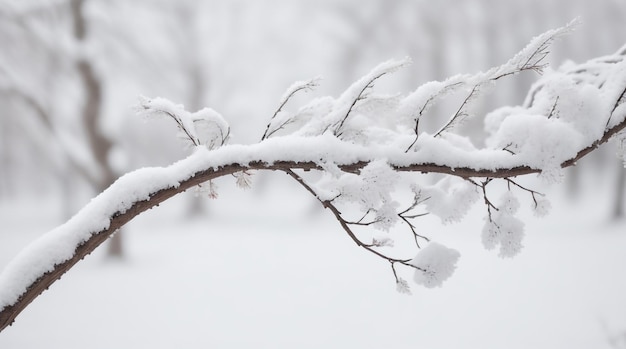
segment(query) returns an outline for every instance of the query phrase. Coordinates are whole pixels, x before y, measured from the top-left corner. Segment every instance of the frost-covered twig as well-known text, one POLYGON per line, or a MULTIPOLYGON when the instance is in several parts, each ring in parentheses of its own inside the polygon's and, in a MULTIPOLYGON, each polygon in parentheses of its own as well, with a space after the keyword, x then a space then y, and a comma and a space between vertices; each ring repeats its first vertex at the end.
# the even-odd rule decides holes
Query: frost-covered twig
POLYGON ((358 246, 373 254, 394 264, 397 263, 419 270, 420 268, 410 264, 411 259, 406 259, 391 257, 377 250, 377 244, 366 243, 359 239, 349 225, 362 225, 359 223, 352 223, 344 219, 338 208, 329 200, 322 199, 315 191, 303 178, 290 169, 283 171, 287 174, 302 186, 318 200, 325 208, 330 210, 343 229, 354 243, 358 246))
POLYGON ((469 82, 474 80, 470 91, 453 116, 435 133, 435 137, 439 136, 465 120, 469 115, 468 106, 472 100, 476 99, 481 92, 483 87, 494 83, 502 78, 520 73, 526 71, 533 71, 539 74, 543 73, 544 69, 548 64, 543 62, 549 53, 550 44, 559 37, 569 32, 578 24, 578 20, 574 20, 565 26, 542 34, 533 39, 527 46, 506 63, 498 67, 493 68, 485 73, 478 74, 465 80, 469 82))
POLYGON ((182 105, 177 105, 163 98, 149 98, 141 96, 139 100, 139 104, 136 109, 139 114, 148 117, 159 117, 165 115, 174 121, 181 133, 180 138, 188 142, 194 147, 204 146, 209 149, 215 149, 226 144, 230 135, 230 126, 220 114, 214 110, 209 108, 205 108, 193 113, 187 112, 182 105))
POLYGON ((414 191, 414 198, 412 204, 406 209, 398 213, 398 217, 408 226, 412 233, 417 248, 421 247, 418 239, 422 239, 429 243, 430 239, 422 235, 417 233, 416 226, 410 220, 414 219, 428 215, 428 213, 411 214, 408 213, 429 199, 429 197, 423 198, 419 191, 414 191))
POLYGON ((280 102, 278 107, 270 119, 262 136, 261 140, 271 137, 273 134, 282 129, 288 124, 294 121, 295 116, 286 117, 282 120, 277 121, 277 117, 291 98, 300 91, 308 91, 317 87, 321 78, 317 77, 312 79, 304 81, 299 81, 291 85, 285 92, 280 102), (278 126, 274 124, 278 122, 278 126))
POLYGON ((333 134, 336 136, 341 136, 344 131, 344 126, 358 102, 367 98, 367 91, 372 88, 377 80, 386 75, 394 72, 407 65, 411 62, 408 58, 401 60, 391 60, 380 64, 376 67, 368 74, 350 86, 341 96, 337 105, 341 107, 336 110, 337 116, 333 117, 333 119, 339 118, 333 122, 335 123, 329 126, 333 128, 333 134))
POLYGON ((510 178, 505 178, 505 182, 506 181, 508 185, 508 189, 511 190, 511 185, 513 185, 524 191, 525 191, 531 195, 534 205, 535 209, 539 206, 539 202, 537 198, 537 196, 541 197, 545 197, 545 194, 541 193, 537 191, 533 190, 521 185, 512 179, 510 178))

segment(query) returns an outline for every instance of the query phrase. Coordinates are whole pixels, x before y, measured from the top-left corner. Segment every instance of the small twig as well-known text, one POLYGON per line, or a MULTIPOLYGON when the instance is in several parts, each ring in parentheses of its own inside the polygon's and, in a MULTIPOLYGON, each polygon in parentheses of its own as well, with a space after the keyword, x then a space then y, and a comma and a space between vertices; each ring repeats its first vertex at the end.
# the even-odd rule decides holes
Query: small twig
POLYGON ((440 136, 442 132, 446 131, 448 129, 458 122, 459 119, 468 114, 464 110, 465 106, 467 105, 478 89, 479 85, 480 84, 476 84, 471 91, 464 100, 461 105, 453 116, 439 131, 435 133, 434 137, 440 136))
POLYGON ((337 207, 328 200, 322 200, 312 187, 308 185, 304 179, 290 169, 282 170, 295 180, 317 199, 324 207, 330 210, 343 229, 356 245, 375 255, 392 263, 398 263, 420 270, 424 270, 410 264, 411 259, 402 259, 391 257, 374 249, 375 245, 365 243, 359 239, 349 226, 351 224, 342 217, 340 212, 337 207))
POLYGON ((620 103, 624 98, 626 95, 626 88, 625 88, 617 99, 613 108, 611 111, 611 112, 605 126, 605 129, 607 129, 610 123, 613 114, 621 103, 620 103))
POLYGON ((360 100, 366 99, 365 92, 369 89, 373 87, 374 82, 383 76, 389 73, 389 71, 383 71, 372 78, 360 91, 357 96, 353 100, 351 104, 346 113, 337 125, 333 133, 335 136, 339 136, 343 133, 342 128, 347 119, 356 105, 360 100))
POLYGON ((361 223, 367 216, 371 211, 371 209, 368 209, 365 213, 357 222, 357 223, 361 223))
POLYGON ((510 186, 511 184, 519 188, 524 191, 528 192, 531 196, 536 207, 538 206, 538 202, 536 198, 536 195, 543 196, 545 196, 545 194, 539 192, 525 187, 521 185, 509 178, 504 178, 508 185, 510 191, 510 186))
POLYGON ((455 82, 445 86, 439 91, 428 98, 422 107, 419 111, 417 116, 415 118, 415 125, 413 130, 415 135, 413 142, 409 145, 405 151, 405 153, 408 153, 416 143, 419 137, 419 123, 421 118, 431 103, 433 103, 436 98, 440 96, 445 94, 454 88, 458 86, 463 85, 463 82, 455 82))
POLYGON ((486 190, 487 185, 492 181, 492 178, 487 178, 486 180, 482 182, 480 186, 482 189, 483 194, 484 202, 487 208, 488 216, 489 220, 493 223, 492 217, 492 213, 491 209, 493 208, 494 210, 499 211, 499 208, 494 205, 488 198, 486 190))
POLYGON ((547 118, 549 119, 553 116, 557 106, 559 100, 559 96, 557 96, 553 105, 549 114, 547 118))
POLYGON ((280 130, 285 126, 293 121, 293 119, 289 119, 282 122, 279 126, 275 128, 271 131, 269 131, 273 121, 282 110, 292 97, 296 94, 301 91, 307 91, 312 89, 317 86, 317 82, 320 78, 316 78, 305 82, 298 86, 294 88, 284 97, 279 106, 273 114, 268 123, 264 132, 263 136, 261 137, 261 141, 266 139, 272 136, 276 132, 280 130))
POLYGON ((511 154, 511 155, 515 155, 517 154, 508 148, 514 144, 512 143, 510 143, 506 145, 502 150, 507 152, 511 154))
POLYGON ((167 115, 173 119, 176 123, 179 129, 181 129, 185 134, 187 138, 191 141, 193 145, 197 146, 201 145, 200 144, 199 140, 195 139, 186 128, 183 124, 181 119, 177 116, 171 112, 160 109, 154 109, 144 106, 143 108, 147 110, 150 109, 154 112, 161 113, 167 115))
MULTIPOLYGON (((465 110, 465 109, 471 99, 475 97, 481 86, 491 82, 495 82, 500 79, 509 76, 525 71, 533 71, 539 74, 542 74, 544 69, 547 64, 539 64, 546 58, 550 51, 548 51, 549 43, 555 39, 555 36, 549 36, 538 46, 522 65, 519 65, 512 69, 507 66, 508 62, 498 68, 493 70, 494 74, 504 68, 506 69, 497 75, 483 78, 475 84, 454 115, 449 120, 439 131, 435 133, 434 137, 440 136, 442 132, 446 131, 452 127, 469 114, 465 110)), ((416 140, 412 143, 411 147, 415 144, 416 140)))

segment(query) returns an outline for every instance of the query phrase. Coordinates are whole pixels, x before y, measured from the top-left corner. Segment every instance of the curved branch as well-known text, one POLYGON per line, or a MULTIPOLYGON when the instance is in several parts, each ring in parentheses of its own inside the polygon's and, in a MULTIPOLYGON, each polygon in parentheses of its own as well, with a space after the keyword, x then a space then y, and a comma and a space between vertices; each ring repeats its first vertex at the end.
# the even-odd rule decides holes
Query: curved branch
MULTIPOLYGON (((300 162, 290 159, 280 161, 259 159, 255 161, 217 165, 211 163, 219 151, 205 153, 198 151, 193 155, 169 167, 160 169, 163 178, 171 178, 170 169, 181 178, 173 184, 165 185, 148 193, 146 199, 133 201, 123 212, 115 211, 108 216, 109 223, 107 227, 91 233, 85 241, 77 245, 71 257, 63 262, 57 264, 49 271, 35 277, 35 281, 25 286, 23 293, 11 304, 5 305, 0 311, 0 331, 9 326, 22 311, 39 295, 82 259, 93 251, 120 228, 141 213, 190 188, 209 180, 243 171, 256 170, 282 171, 290 174, 294 169, 313 170, 324 170, 320 164, 333 159, 319 159, 319 161, 306 161, 300 162)), ((508 178, 542 171, 526 166, 490 169, 478 169, 466 167, 457 168, 431 163, 415 163, 407 165, 394 165, 392 161, 390 165, 398 171, 409 172, 446 174, 466 178, 476 177, 489 178, 508 178)), ((626 127, 626 119, 617 125, 607 130, 602 137, 587 147, 579 151, 575 157, 562 163, 562 167, 574 166, 577 161, 607 141, 614 135, 626 127)), ((338 165, 341 171, 357 173, 373 159, 338 165)), ((121 201, 129 199, 114 196, 110 198, 106 195, 123 190, 125 184, 118 181, 101 194, 106 198, 121 201)), ((241 158, 254 156, 254 146, 237 148, 239 154, 249 152, 241 158)), ((141 177, 142 170, 121 177, 128 179, 141 177)), ((82 210, 76 217, 92 206, 93 201, 82 210)), ((231 147, 223 147, 224 151, 231 147)), ((1 281, 4 274, 0 274, 1 281)), ((256 146, 262 146, 265 142, 256 146)))

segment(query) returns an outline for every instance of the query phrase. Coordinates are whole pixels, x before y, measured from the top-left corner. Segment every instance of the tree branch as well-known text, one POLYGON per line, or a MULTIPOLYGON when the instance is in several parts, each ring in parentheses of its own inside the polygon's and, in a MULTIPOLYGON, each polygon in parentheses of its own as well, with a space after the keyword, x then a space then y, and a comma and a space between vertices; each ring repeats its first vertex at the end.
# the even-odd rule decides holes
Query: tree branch
MULTIPOLYGON (((89 238, 77 246, 72 257, 64 262, 53 266, 52 270, 41 275, 29 285, 17 301, 0 310, 0 331, 9 326, 22 311, 39 295, 82 259, 93 251, 123 226, 139 214, 188 189, 209 180, 243 171, 257 170, 281 171, 292 174, 294 169, 313 170, 323 170, 317 162, 310 161, 300 162, 289 160, 272 161, 259 159, 245 164, 232 163, 219 166, 208 165, 203 169, 192 172, 186 179, 179 181, 177 186, 170 186, 156 190, 149 194, 149 199, 134 202, 125 212, 114 212, 109 216, 110 222, 109 227, 92 233, 89 238)), ((528 174, 537 173, 541 171, 527 166, 519 166, 507 168, 485 169, 475 169, 466 167, 458 168, 430 163, 416 163, 407 165, 391 165, 396 171, 426 173, 438 173, 467 178, 475 177, 488 178, 508 178, 528 174)), ((575 165, 577 161, 607 141, 614 135, 626 127, 626 120, 606 131, 602 137, 591 145, 579 151, 575 157, 562 163, 561 167, 567 167, 575 165)), ((357 173, 369 163, 369 161, 359 161, 352 163, 337 166, 344 172, 357 173)), ((191 157, 185 160, 191 163, 198 160, 191 157)), ((116 182, 103 194, 116 188, 116 182)), ((247 148, 243 147, 238 152, 242 152, 247 148)), ((331 210, 336 217, 338 212, 331 210)))
MULTIPOLYGON (((322 112, 311 120, 313 130, 333 128, 331 132, 310 132, 302 131, 291 136, 268 138, 272 131, 270 127, 275 122, 279 129, 285 124, 275 118, 288 100, 299 89, 299 85, 289 89, 276 114, 272 118, 261 143, 250 145, 229 145, 216 148, 197 145, 194 153, 185 159, 167 167, 142 169, 123 176, 93 200, 68 222, 26 248, 21 255, 13 260, 0 276, 0 331, 7 327, 33 300, 76 264, 137 215, 190 188, 220 177, 253 170, 280 171, 287 173, 319 201, 330 210, 348 236, 360 247, 390 263, 399 289, 408 290, 404 280, 397 275, 395 265, 400 264, 422 271, 408 259, 391 257, 375 248, 385 245, 381 241, 364 242, 352 231, 353 226, 371 224, 363 221, 371 210, 384 219, 399 220, 389 191, 397 185, 395 172, 436 173, 462 178, 481 188, 488 213, 497 208, 487 199, 486 186, 491 180, 499 178, 530 192, 534 197, 535 192, 518 185, 512 178, 523 175, 542 172, 541 165, 552 170, 559 162, 546 164, 529 161, 530 152, 515 154, 508 147, 500 148, 510 140, 506 139, 496 149, 484 148, 485 152, 437 136, 451 128, 466 112, 468 102, 477 95, 482 85, 523 70, 540 70, 546 53, 546 38, 553 38, 568 27, 546 33, 535 40, 504 66, 473 77, 458 77, 473 88, 453 118, 430 139, 418 144, 416 138, 408 149, 397 145, 414 137, 398 132, 394 127, 386 128, 398 142, 358 142, 340 137, 345 130, 376 134, 381 128, 353 125, 347 122, 350 116, 359 112, 354 107, 361 101, 378 78, 403 66, 407 61, 390 61, 382 64, 354 84, 333 104, 330 112, 322 112), (363 184, 360 190, 368 190, 374 199, 347 192, 344 198, 360 200, 366 214, 357 223, 344 219, 334 200, 322 198, 295 170, 318 170, 330 173, 343 180, 346 173, 362 175, 363 184), (59 249, 51 241, 68 245, 68 249, 59 249), (34 257, 38 258, 38 263, 31 265, 34 257), (441 156, 448 151, 453 156, 441 156), (381 200, 384 209, 378 209, 381 200), (484 178, 480 182, 472 178, 484 178)), ((584 138, 587 145, 580 145, 571 158, 561 163, 562 168, 571 166, 626 127, 625 115, 614 115, 622 120, 611 128, 605 127, 604 132, 598 139, 584 138)), ((412 206, 398 214, 401 221, 409 225, 417 244, 418 234, 410 220, 421 214, 407 214, 421 203, 417 193, 412 206)), ((414 129, 417 134, 419 117, 427 104, 435 100, 427 98, 419 113, 414 129)), ((88 64, 85 68, 87 82, 95 77, 88 64)), ((86 31, 76 26, 76 38, 84 37, 86 31)), ((76 12, 84 0, 71 0, 76 12)), ((178 124, 189 136, 195 133, 187 131, 185 123, 178 124)), ((605 115, 588 115, 604 120, 605 115)), ((224 138, 220 125, 216 128, 222 134, 222 146, 224 138)), ((347 175, 347 180, 352 180, 355 175, 347 175)), ((98 101, 93 101, 92 107, 98 106, 98 101)), ((559 154, 558 160, 568 156, 559 154)), ((615 105, 620 105, 621 95, 615 105)))

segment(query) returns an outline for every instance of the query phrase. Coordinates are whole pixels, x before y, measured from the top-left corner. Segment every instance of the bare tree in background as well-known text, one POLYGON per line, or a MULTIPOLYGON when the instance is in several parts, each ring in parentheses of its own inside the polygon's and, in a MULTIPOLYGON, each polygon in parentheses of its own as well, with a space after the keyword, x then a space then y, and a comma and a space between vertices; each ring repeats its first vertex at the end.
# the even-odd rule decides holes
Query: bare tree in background
MULTIPOLYGON (((113 183, 117 177, 110 163, 110 154, 113 144, 107 136, 103 134, 101 125, 102 120, 103 89, 101 80, 95 71, 95 69, 88 56, 81 55, 77 58, 76 66, 83 88, 83 104, 81 109, 82 119, 85 125, 89 147, 98 166, 100 177, 98 181, 93 184, 97 192, 101 191, 113 183)), ((84 14, 84 6, 87 0, 71 0, 70 4, 73 27, 73 33, 76 43, 79 47, 84 45, 88 37, 88 24, 84 14)), ((109 256, 121 257, 123 253, 122 235, 119 231, 110 240, 108 251, 109 256)))

